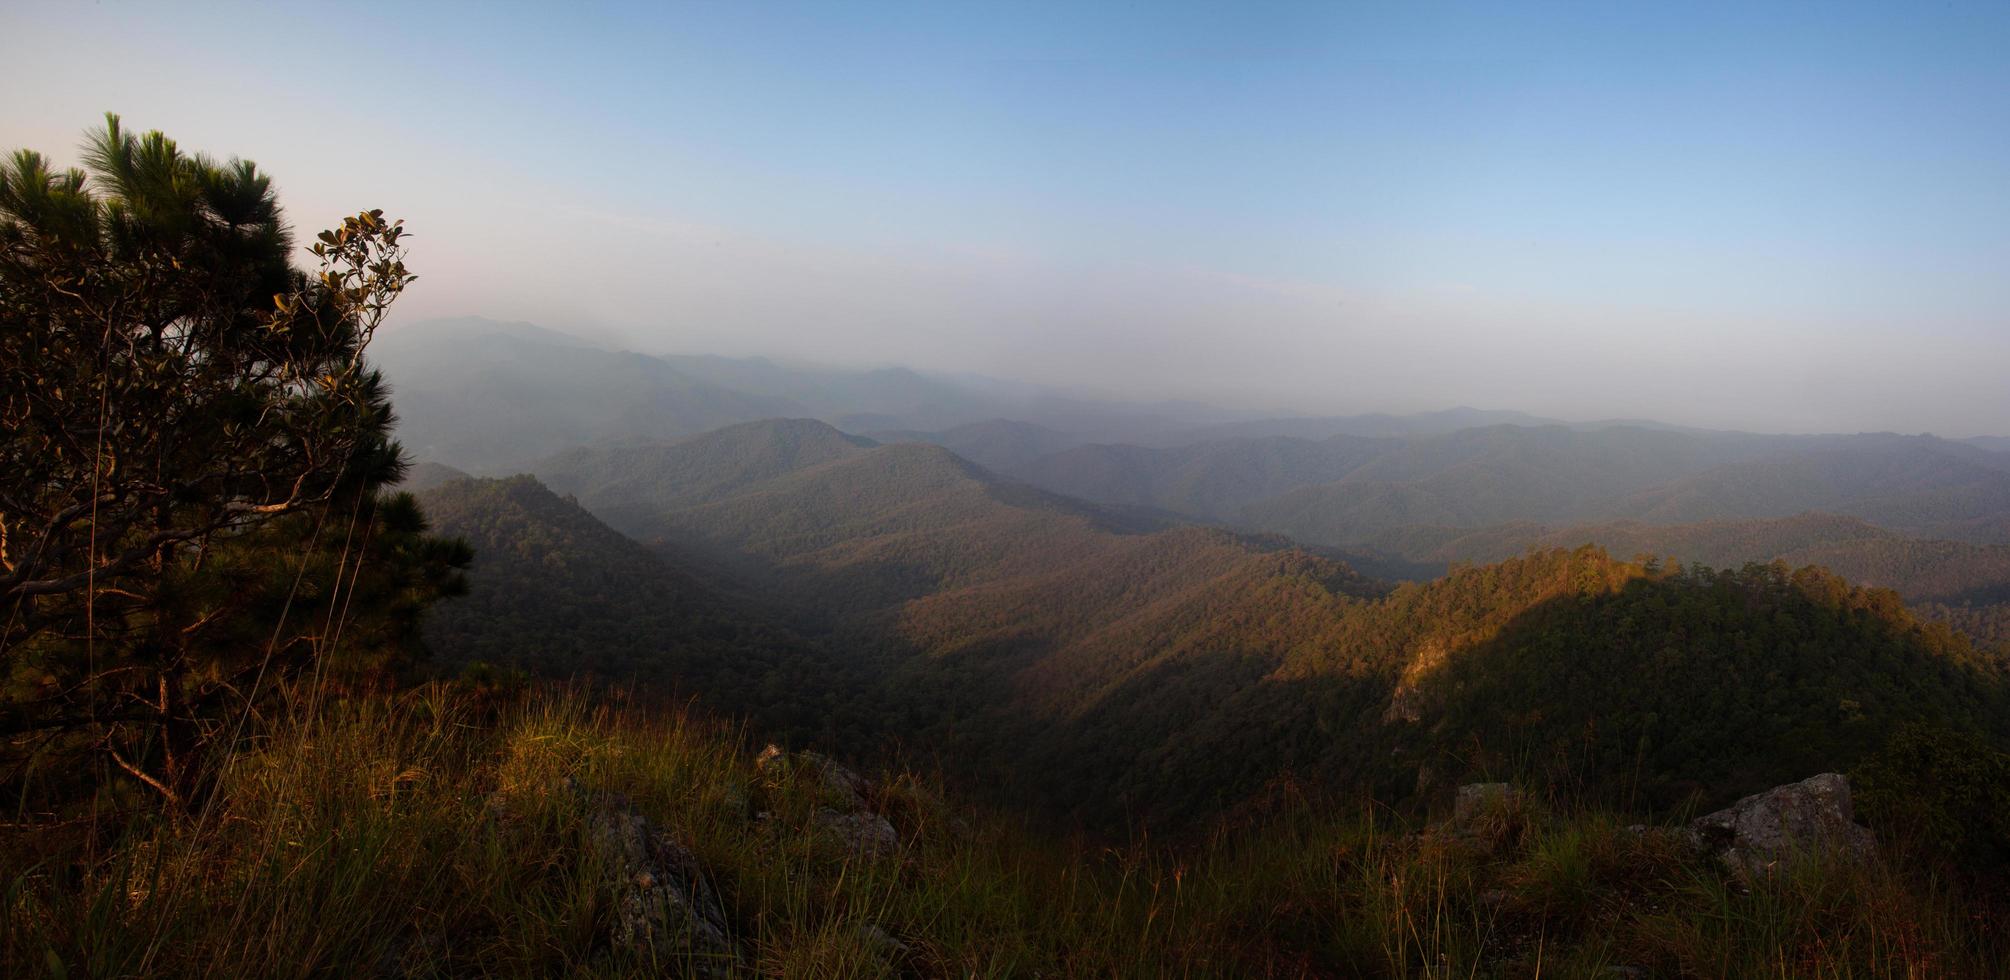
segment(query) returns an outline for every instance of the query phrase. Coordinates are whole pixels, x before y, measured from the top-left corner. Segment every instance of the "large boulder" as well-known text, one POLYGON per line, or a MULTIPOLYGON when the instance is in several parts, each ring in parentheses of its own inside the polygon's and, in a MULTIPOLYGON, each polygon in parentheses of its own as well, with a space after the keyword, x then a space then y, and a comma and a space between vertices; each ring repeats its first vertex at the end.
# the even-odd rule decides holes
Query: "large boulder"
POLYGON ((1731 865, 1758 872, 1798 850, 1823 849, 1861 858, 1874 852, 1875 842, 1870 830, 1855 823, 1848 781, 1842 774, 1825 773, 1741 799, 1729 807, 1696 819, 1690 825, 1703 847, 1731 865))
POLYGON ((827 807, 819 807, 813 815, 817 826, 855 855, 865 857, 877 857, 891 854, 898 850, 900 843, 898 832, 885 817, 870 811, 843 812, 827 807))

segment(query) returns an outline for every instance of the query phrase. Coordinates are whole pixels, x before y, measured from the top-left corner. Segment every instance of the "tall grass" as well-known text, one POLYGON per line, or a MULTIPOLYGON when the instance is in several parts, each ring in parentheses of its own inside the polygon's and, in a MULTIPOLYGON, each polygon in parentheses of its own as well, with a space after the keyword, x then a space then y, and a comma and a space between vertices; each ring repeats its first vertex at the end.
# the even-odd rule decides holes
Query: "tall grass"
POLYGON ((722 899, 742 973, 774 977, 972 976, 981 977, 1493 977, 1736 976, 1994 976, 2010 949, 1967 917, 1954 892, 1907 876, 1898 860, 1854 864, 1810 855, 1759 878, 1732 874, 1596 813, 1553 814, 1529 805, 1463 833, 1422 832, 1366 810, 1336 812, 1302 800, 1191 848, 1058 841, 1003 818, 958 811, 926 780, 900 773, 877 780, 871 802, 901 833, 896 853, 864 856, 817 827, 814 811, 831 800, 816 777, 756 769, 741 732, 677 712, 598 706, 582 695, 550 692, 502 707, 431 685, 397 696, 335 701, 266 733, 220 768, 208 807, 190 815, 130 814, 117 826, 15 828, 0 839, 5 914, 0 916, 0 973, 9 976, 673 976, 692 963, 658 962, 609 942, 613 910, 591 817, 615 793, 695 853, 722 899))

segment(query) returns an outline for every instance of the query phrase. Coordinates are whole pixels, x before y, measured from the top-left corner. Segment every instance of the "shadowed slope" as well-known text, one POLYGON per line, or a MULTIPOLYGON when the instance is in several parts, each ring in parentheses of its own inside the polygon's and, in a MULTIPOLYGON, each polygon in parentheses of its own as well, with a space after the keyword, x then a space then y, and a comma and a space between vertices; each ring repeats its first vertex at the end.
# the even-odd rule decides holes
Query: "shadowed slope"
POLYGON ((827 697, 855 683, 817 648, 759 613, 751 604, 730 597, 616 531, 526 475, 500 480, 464 480, 442 484, 418 496, 439 531, 466 538, 476 551, 468 595, 433 611, 425 632, 436 658, 452 670, 479 663, 557 678, 583 677, 618 683, 637 681, 698 692, 715 708, 751 714, 766 725, 794 730, 824 730, 827 697), (775 682, 810 671, 818 677, 817 690, 791 689, 775 682))
POLYGON ((2010 702, 2003 670, 1949 630, 1913 619, 1890 592, 1856 589, 1818 569, 1767 568, 1702 575, 1667 575, 1583 549, 1543 553, 1400 588, 1380 601, 1349 603, 1272 592, 1267 646, 1225 633, 1139 673, 1036 742, 1047 786, 1093 819, 1098 804, 1137 814, 1194 816, 1243 799, 1287 772, 1327 785, 1367 787, 1385 802, 1470 779, 1518 776, 1625 805, 1653 808, 1679 805, 1692 794, 1718 803, 1815 769, 1852 765, 1904 721, 1924 721, 1988 732, 2000 744, 2010 737, 2010 702))
POLYGON ((863 448, 748 484, 713 502, 658 510, 640 530, 656 547, 705 560, 791 608, 875 677, 877 718, 959 770, 985 773, 981 790, 1041 801, 1042 808, 1106 827, 1132 818, 1176 826, 1240 801, 1287 772, 1400 800, 1424 782, 1506 768, 1615 799, 1636 787, 1666 805, 1691 788, 1713 799, 1794 777, 1815 750, 1851 759, 1883 725, 1941 714, 1996 732, 2006 718, 1997 669, 1948 632, 1916 623, 1890 593, 1865 592, 1814 570, 1787 578, 1766 567, 1714 576, 1673 575, 1586 549, 1535 554, 1389 592, 1285 541, 1147 521, 1005 481, 932 445, 863 448), (1737 768, 1711 768, 1691 756, 1708 751, 1738 756, 1737 768), (1620 765, 1621 749, 1648 752, 1645 772, 1620 765), (1824 728, 1854 711, 1869 727, 1824 728), (1449 702, 1485 706, 1447 722, 1449 702), (1581 736, 1626 732, 1627 746, 1581 736))

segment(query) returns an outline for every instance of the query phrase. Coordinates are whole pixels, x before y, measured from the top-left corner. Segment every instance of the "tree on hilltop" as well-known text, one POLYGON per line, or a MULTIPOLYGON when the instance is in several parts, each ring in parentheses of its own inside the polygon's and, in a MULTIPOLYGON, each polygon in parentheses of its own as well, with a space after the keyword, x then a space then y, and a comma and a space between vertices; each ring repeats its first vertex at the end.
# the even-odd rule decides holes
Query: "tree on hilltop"
POLYGON ((398 630, 428 598, 454 589, 466 548, 429 538, 411 501, 377 496, 404 473, 386 384, 363 355, 391 304, 415 278, 404 265, 404 226, 372 210, 349 217, 313 242, 314 271, 294 268, 292 239, 269 177, 248 161, 188 154, 160 132, 133 135, 111 114, 84 144, 85 169, 56 170, 42 154, 20 149, 0 166, 0 628, 0 730, 14 759, 59 746, 87 747, 172 798, 185 794, 197 749, 228 728, 219 720, 276 680, 330 652, 351 617, 329 614, 363 590, 381 590, 387 605, 368 609, 358 636, 398 630))

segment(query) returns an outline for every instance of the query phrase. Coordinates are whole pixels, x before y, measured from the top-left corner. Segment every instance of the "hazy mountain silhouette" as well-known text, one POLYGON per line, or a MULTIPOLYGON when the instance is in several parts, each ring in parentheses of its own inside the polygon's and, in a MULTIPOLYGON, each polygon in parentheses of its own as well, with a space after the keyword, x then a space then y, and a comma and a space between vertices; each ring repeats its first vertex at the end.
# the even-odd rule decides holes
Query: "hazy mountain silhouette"
POLYGON ((1027 481, 1056 491, 1100 502, 1153 507, 1211 520, 1236 521, 1245 505, 1279 496, 1298 488, 1337 481, 1380 456, 1400 447, 1392 440, 1340 435, 1318 441, 1289 437, 1219 439, 1171 448, 1102 444, 1082 446, 1024 463, 1011 472, 1027 481))
POLYGON ((942 446, 962 457, 999 473, 1012 473, 1040 458, 1071 449, 1081 444, 1083 440, 1075 435, 1028 422, 1005 419, 993 419, 935 431, 880 431, 866 434, 881 443, 920 442, 942 446))
POLYGON ((399 489, 416 492, 428 490, 439 485, 456 480, 469 479, 471 475, 457 468, 428 460, 422 460, 412 464, 405 477, 399 484, 399 489))
POLYGON ((1821 565, 1858 584, 1895 589, 1910 601, 1952 603, 2010 601, 2010 546, 1915 538, 1848 516, 1805 512, 1791 517, 1665 525, 1632 520, 1551 527, 1526 521, 1480 529, 1417 526, 1392 530, 1366 543, 1374 549, 1414 561, 1436 563, 1501 561, 1529 550, 1595 544, 1617 555, 1652 555, 1722 568, 1779 560, 1792 565, 1821 565))
POLYGON ((786 398, 745 393, 682 371, 664 361, 639 354, 607 351, 541 328, 471 318, 414 325, 386 333, 372 351, 393 386, 400 420, 399 438, 416 456, 476 472, 507 470, 556 451, 576 445, 641 442, 697 433, 747 419, 806 414, 802 406, 786 398))
POLYGON ((1037 386, 983 379, 935 377, 901 367, 850 369, 781 364, 767 359, 644 354, 612 350, 545 327, 472 318, 421 322, 385 332, 373 347, 373 356, 396 390, 401 439, 416 456, 481 473, 507 472, 554 452, 575 447, 644 444, 692 435, 735 423, 775 417, 814 417, 856 433, 877 430, 932 431, 1010 417, 1092 439, 1142 438, 1236 417, 1236 413, 1196 403, 1128 404, 1088 398, 1037 386))

